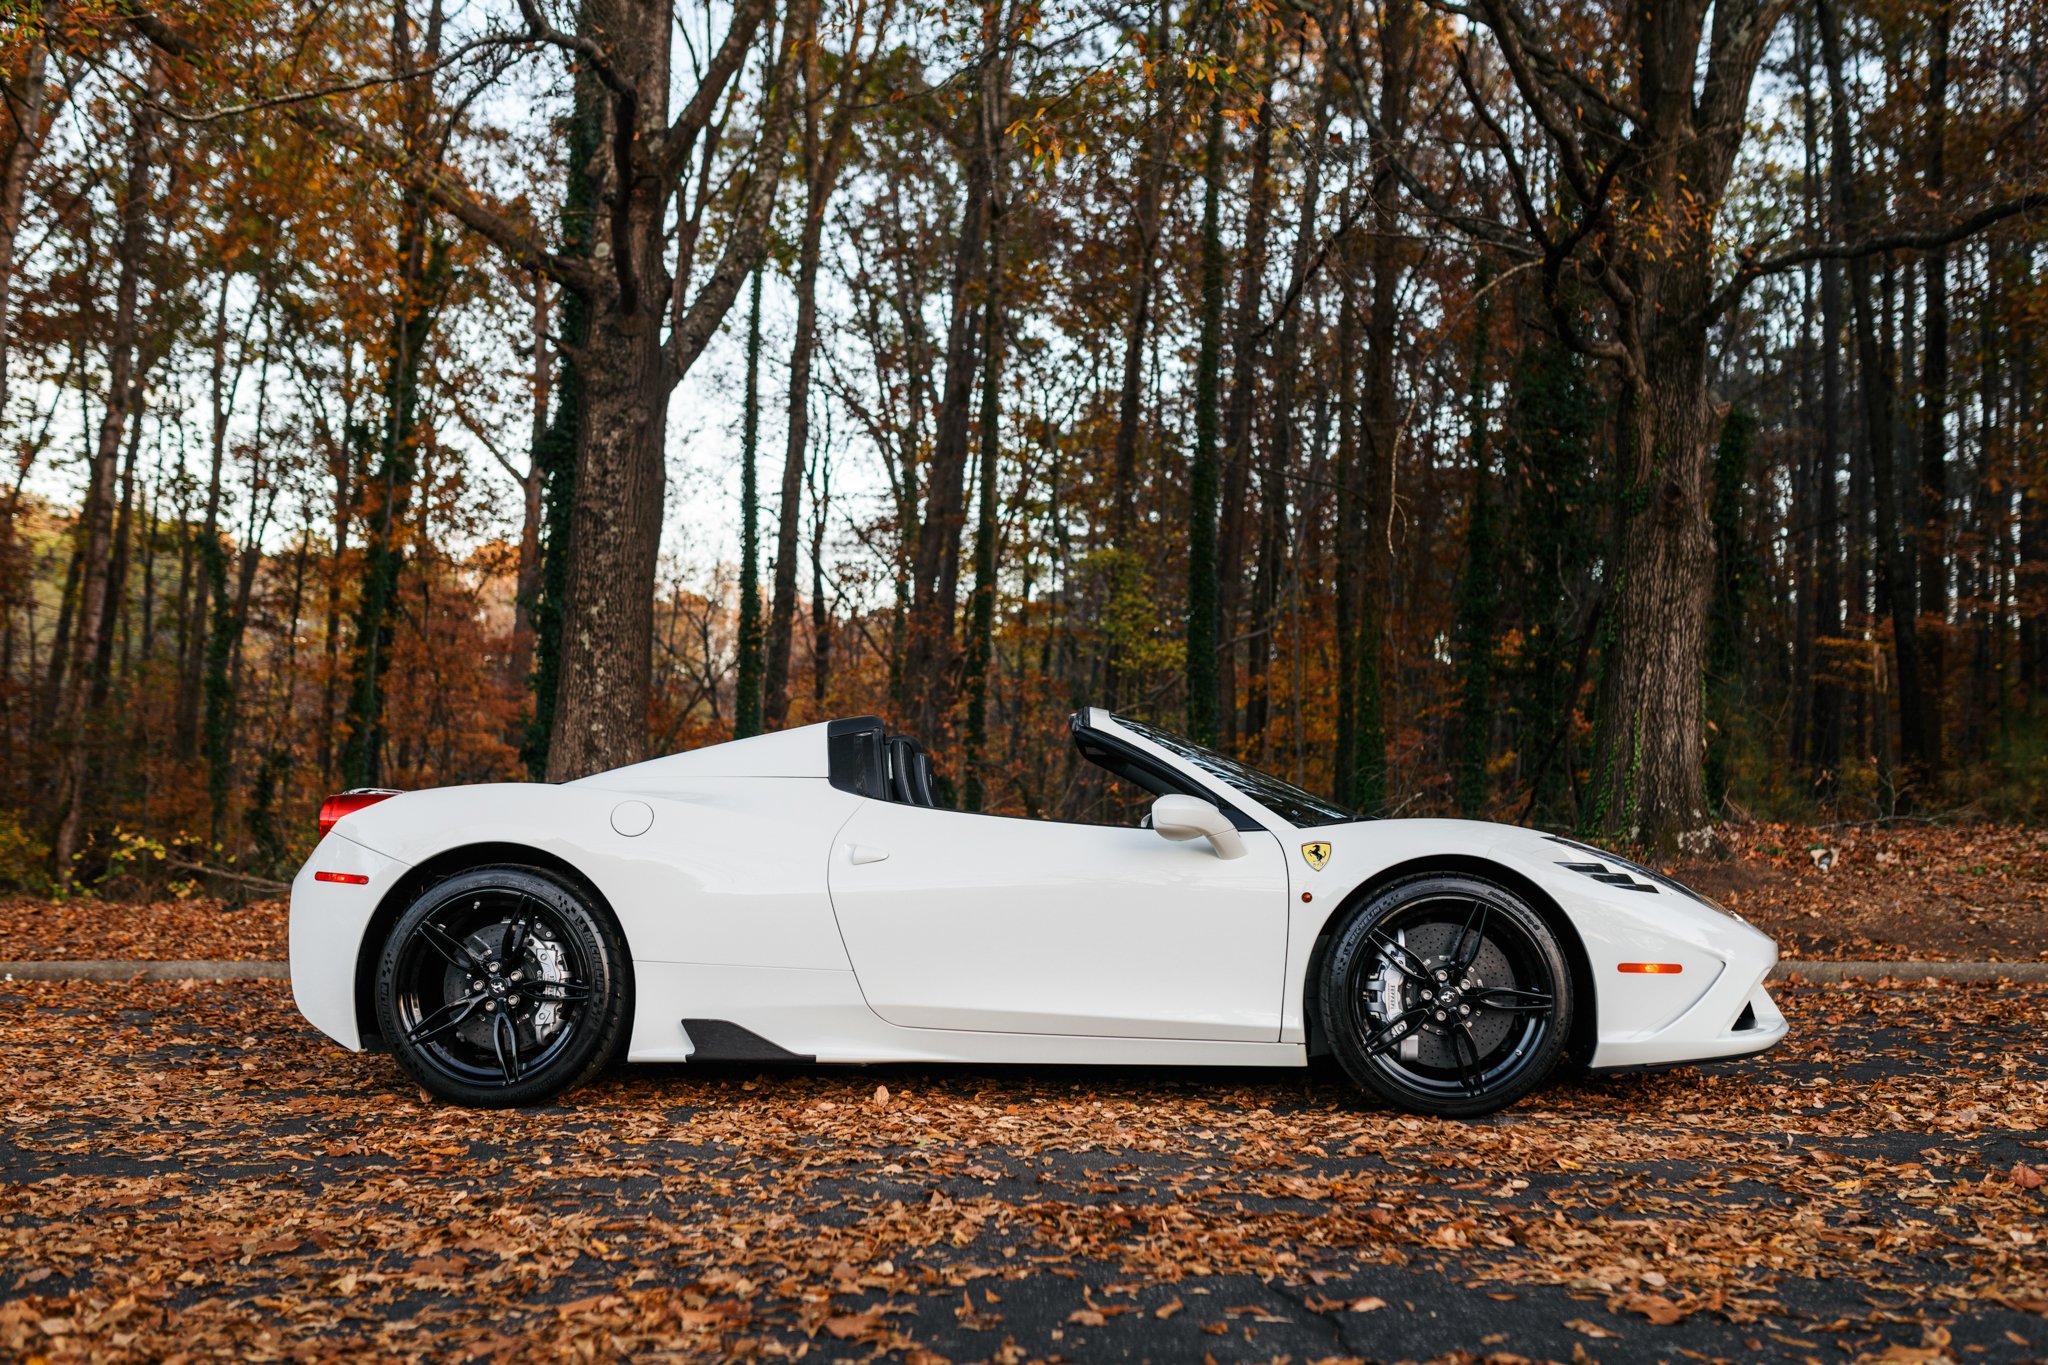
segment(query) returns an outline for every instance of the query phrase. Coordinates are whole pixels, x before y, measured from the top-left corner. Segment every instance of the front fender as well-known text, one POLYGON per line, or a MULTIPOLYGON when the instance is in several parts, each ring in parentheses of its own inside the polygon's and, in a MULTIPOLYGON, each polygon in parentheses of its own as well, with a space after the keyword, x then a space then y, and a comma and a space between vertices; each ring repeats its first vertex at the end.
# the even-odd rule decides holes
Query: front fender
POLYGON ((1491 866, 1528 883, 1557 905, 1576 935, 1592 987, 1593 1067, 1644 1065, 1757 1050, 1782 1035, 1782 1021, 1760 985, 1778 956, 1772 940, 1703 900, 1659 884, 1653 891, 1629 890, 1568 869, 1566 863, 1587 864, 1601 855, 1520 827, 1469 821, 1427 819, 1375 821, 1291 832, 1290 854, 1291 899, 1289 996, 1285 1008, 1283 1041, 1304 1041, 1315 949, 1336 913, 1389 876, 1436 867, 1482 874, 1491 866), (1320 871, 1292 845, 1326 841, 1331 849, 1320 871), (1661 974, 1622 972, 1622 963, 1675 963, 1681 971, 1661 974), (1758 1030, 1736 1034, 1733 1023, 1757 999, 1758 1030))

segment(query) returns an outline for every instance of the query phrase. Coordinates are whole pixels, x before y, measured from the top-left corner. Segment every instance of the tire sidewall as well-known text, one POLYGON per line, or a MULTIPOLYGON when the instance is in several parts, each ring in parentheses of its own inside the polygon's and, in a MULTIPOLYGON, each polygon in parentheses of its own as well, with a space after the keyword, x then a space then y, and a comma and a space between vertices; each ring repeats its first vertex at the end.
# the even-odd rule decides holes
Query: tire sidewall
POLYGON ((472 1107, 518 1107, 543 1103, 591 1078, 610 1062, 620 1046, 631 1011, 630 975, 623 939, 609 913, 592 904, 592 898, 555 875, 527 866, 500 865, 471 869, 432 885, 420 894, 394 924, 381 949, 376 980, 376 1006, 380 1028, 396 1060, 413 1079, 437 1098, 472 1107), (478 1087, 435 1070, 406 1038, 396 1010, 400 956, 418 925, 468 894, 515 889, 547 907, 559 920, 558 928, 572 936, 590 974, 593 994, 577 1038, 545 1066, 507 1087, 478 1087))
POLYGON ((1317 1000, 1323 1033, 1340 1065, 1353 1082, 1388 1104, 1409 1111, 1443 1117, 1478 1117, 1508 1107, 1549 1081, 1568 1045, 1575 1002, 1569 959, 1555 929, 1520 896, 1500 884, 1470 874, 1420 874, 1383 887, 1354 909, 1336 932, 1322 966, 1317 1000), (1507 915, 1536 947, 1552 977, 1557 1005, 1536 1057, 1513 1082, 1477 1097, 1452 1099, 1404 1084, 1371 1061, 1355 1031, 1348 1010, 1350 983, 1363 957, 1373 954, 1369 939, 1374 928, 1421 898, 1483 897, 1495 913, 1507 915))

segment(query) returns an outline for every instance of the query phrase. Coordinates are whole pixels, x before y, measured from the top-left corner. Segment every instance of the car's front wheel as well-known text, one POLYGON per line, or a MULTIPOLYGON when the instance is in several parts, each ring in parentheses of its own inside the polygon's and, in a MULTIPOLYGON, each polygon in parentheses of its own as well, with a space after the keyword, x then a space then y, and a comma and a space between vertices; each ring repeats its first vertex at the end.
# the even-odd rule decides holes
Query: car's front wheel
POLYGON ((1321 1023, 1335 1055, 1352 1080, 1390 1105, 1442 1117, 1476 1117, 1512 1105, 1546 1080, 1556 1067, 1570 1036, 1573 1005, 1569 965, 1555 932, 1524 900, 1503 886, 1468 875, 1423 875, 1384 887, 1345 921, 1325 955, 1319 989, 1321 1023))
POLYGON ((630 1019, 630 984, 624 944, 611 919, 565 881, 531 867, 500 865, 469 870, 428 888, 401 916, 384 945, 376 985, 380 1027, 401 1066, 430 1092, 445 1100, 477 1107, 509 1107, 543 1102, 593 1077, 620 1048, 630 1019))

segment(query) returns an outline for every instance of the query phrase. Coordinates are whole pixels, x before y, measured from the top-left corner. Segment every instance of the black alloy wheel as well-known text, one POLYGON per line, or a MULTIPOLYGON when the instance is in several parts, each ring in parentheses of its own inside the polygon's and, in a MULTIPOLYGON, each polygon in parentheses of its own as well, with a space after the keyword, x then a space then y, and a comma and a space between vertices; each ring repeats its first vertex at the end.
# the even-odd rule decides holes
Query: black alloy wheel
POLYGON ((595 1076, 620 1051, 631 1016, 629 975, 623 941, 611 918, 563 880, 534 868, 505 865, 472 869, 431 887, 402 915, 384 945, 376 984, 380 1028, 402 1066, 429 1092, 445 1100, 476 1107, 510 1107, 543 1102, 595 1076))
POLYGON ((1476 1117, 1506 1108, 1545 1082, 1556 1068, 1570 1036, 1573 1006, 1569 965, 1555 932, 1524 900, 1505 887, 1468 875, 1425 875, 1401 881, 1379 892, 1340 928, 1324 959, 1319 1004, 1325 1036, 1350 1079, 1386 1102, 1409 1111, 1444 1117, 1476 1117))

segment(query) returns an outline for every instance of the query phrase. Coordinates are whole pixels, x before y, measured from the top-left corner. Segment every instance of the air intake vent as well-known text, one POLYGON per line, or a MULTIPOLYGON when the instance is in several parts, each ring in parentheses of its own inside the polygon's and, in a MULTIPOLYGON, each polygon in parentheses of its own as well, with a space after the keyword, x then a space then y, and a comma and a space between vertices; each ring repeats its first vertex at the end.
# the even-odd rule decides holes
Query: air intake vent
POLYGON ((1757 1026, 1756 1015, 1752 1004, 1746 1004, 1732 1026, 1732 1031, 1747 1031, 1754 1030, 1757 1026))
POLYGON ((1608 885, 1622 889, 1653 894, 1657 893, 1657 886, 1647 881, 1639 881, 1628 872, 1610 867, 1602 862, 1562 862, 1558 865, 1608 885))

